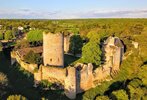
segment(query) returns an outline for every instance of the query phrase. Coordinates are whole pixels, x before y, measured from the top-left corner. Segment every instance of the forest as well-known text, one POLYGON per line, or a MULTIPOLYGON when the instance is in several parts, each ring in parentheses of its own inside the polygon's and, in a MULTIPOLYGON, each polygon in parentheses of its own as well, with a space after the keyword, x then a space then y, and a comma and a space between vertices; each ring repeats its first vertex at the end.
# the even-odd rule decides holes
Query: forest
MULTIPOLYGON (((132 100, 147 100, 147 73, 146 75, 147 67, 147 19, 126 19, 121 18, 119 19, 84 19, 62 20, 33 20, 17 19, 13 20, 3 19, 0 20, 0 76, 0 98, 5 99, 11 100, 17 98, 17 100, 22 97, 22 100, 27 100, 27 99, 31 100, 35 99, 50 100, 60 100, 58 99, 64 100, 69 99, 65 97, 65 96, 62 90, 52 91, 45 91, 41 89, 43 87, 51 88, 51 84, 44 81, 40 84, 40 88, 35 89, 33 86, 33 79, 31 74, 25 71, 16 64, 12 67, 9 63, 9 60, 1 50, 3 48, 2 41, 7 40, 5 41, 15 41, 12 43, 6 45, 15 46, 14 49, 20 48, 40 46, 42 45, 43 35, 42 36, 43 31, 49 31, 53 33, 62 32, 66 35, 71 34, 75 34, 75 37, 72 37, 72 42, 78 45, 71 50, 74 54, 81 52, 84 57, 77 60, 76 62, 80 62, 87 63, 92 62, 97 68, 101 63, 101 56, 95 56, 97 55, 101 55, 101 47, 100 43, 106 38, 113 35, 118 37, 124 42, 125 48, 125 52, 123 61, 121 64, 119 73, 115 76, 113 76, 113 80, 109 81, 103 82, 95 88, 93 88, 85 92, 77 95, 76 100, 132 100), (135 48, 131 41, 135 41, 139 44, 139 48, 135 48), (26 36, 27 40, 23 40, 16 43, 15 40, 21 40, 22 36, 26 36), (23 27, 23 30, 19 30, 18 27, 23 27), (84 41, 84 46, 80 43, 84 41), (91 51, 92 48, 95 52, 91 51), (16 81, 12 80, 16 78, 16 81)), ((26 59, 31 58, 29 55, 33 54, 34 58, 39 58, 34 60, 37 62, 40 58, 36 55, 31 52, 26 59)), ((33 58, 27 61, 29 62, 33 62, 33 58)), ((73 44, 70 45, 73 46, 73 44)))

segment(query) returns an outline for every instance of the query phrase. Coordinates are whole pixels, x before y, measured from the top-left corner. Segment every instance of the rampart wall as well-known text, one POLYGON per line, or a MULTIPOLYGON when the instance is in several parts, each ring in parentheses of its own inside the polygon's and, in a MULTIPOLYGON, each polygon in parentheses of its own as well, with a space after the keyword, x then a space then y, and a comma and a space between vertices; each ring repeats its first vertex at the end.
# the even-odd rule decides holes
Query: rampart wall
POLYGON ((48 67, 41 65, 40 65, 38 70, 36 72, 37 65, 33 64, 28 64, 21 60, 17 54, 16 52, 12 52, 11 55, 12 59, 14 59, 15 58, 18 63, 26 70, 34 74, 34 78, 36 81, 47 80, 52 83, 59 83, 63 85, 65 90, 65 94, 71 99, 72 99, 76 98, 76 94, 79 93, 80 93, 89 89, 95 87, 101 83, 101 82, 111 80, 110 73, 111 75, 111 68, 110 68, 106 65, 105 65, 94 70, 92 64, 89 63, 88 65, 79 63, 80 64, 77 64, 73 67, 62 68, 58 67, 48 67))
POLYGON ((21 58, 20 56, 19 58, 19 54, 18 56, 17 51, 14 52, 13 50, 11 53, 11 64, 12 64, 16 61, 19 63, 21 67, 28 71, 32 73, 34 72, 34 70, 38 68, 38 65, 36 64, 31 64, 24 62, 21 58))

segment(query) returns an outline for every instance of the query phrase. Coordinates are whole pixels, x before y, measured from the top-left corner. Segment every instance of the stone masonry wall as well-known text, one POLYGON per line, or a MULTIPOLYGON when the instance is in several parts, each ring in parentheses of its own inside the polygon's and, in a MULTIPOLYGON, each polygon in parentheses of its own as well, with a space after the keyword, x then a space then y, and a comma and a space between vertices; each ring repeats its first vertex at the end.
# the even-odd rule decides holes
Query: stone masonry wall
POLYGON ((103 68, 101 67, 98 68, 93 71, 93 67, 92 64, 87 64, 89 65, 83 64, 78 64, 73 67, 62 68, 56 67, 47 67, 42 65, 40 66, 39 67, 38 71, 35 71, 34 73, 34 65, 30 64, 27 64, 17 57, 15 53, 14 52, 10 54, 12 58, 16 58, 16 61, 26 70, 34 74, 34 78, 36 81, 47 80, 52 83, 59 83, 63 85, 65 90, 65 95, 71 99, 72 99, 76 98, 76 94, 79 93, 80 93, 89 89, 95 87, 101 83, 103 81, 110 80, 111 69, 104 65, 103 68), (33 69, 31 69, 32 67, 30 66, 33 66, 33 69))
POLYGON ((36 64, 29 64, 25 62, 22 60, 21 59, 18 55, 17 52, 13 52, 15 51, 11 52, 11 63, 13 64, 14 63, 14 59, 16 59, 16 60, 20 65, 21 67, 28 71, 32 73, 34 72, 34 70, 38 68, 38 65, 36 64))
POLYGON ((58 82, 59 83, 63 84, 64 86, 64 80, 66 77, 66 69, 63 68, 51 67, 48 66, 48 67, 41 65, 40 66, 38 71, 34 73, 34 79, 36 79, 38 81, 43 80, 47 80, 52 83, 58 82), (41 78, 38 78, 39 77, 41 78))
POLYGON ((64 52, 67 53, 69 52, 70 40, 70 36, 68 35, 64 37, 64 52))
POLYGON ((62 42, 64 42, 63 38, 64 40, 63 34, 57 33, 58 34, 48 33, 43 33, 43 57, 44 65, 47 66, 47 65, 52 66, 62 66, 63 68, 64 64, 64 43, 62 42))
MULTIPOLYGON (((57 43, 60 42, 58 41, 63 42, 62 36, 60 36, 61 34, 56 35, 52 34, 45 34, 44 32, 44 38, 46 42, 45 44, 44 42, 44 64, 47 65, 49 64, 50 66, 46 66, 40 65, 38 71, 34 72, 34 78, 36 81, 47 80, 52 83, 59 83, 63 85, 65 90, 65 95, 71 99, 75 99, 77 93, 80 93, 89 89, 95 87, 100 84, 104 81, 108 81, 112 79, 113 71, 113 70, 118 71, 119 71, 120 61, 121 63, 122 51, 123 51, 122 48, 110 45, 106 45, 105 50, 106 61, 104 65, 102 65, 94 70, 92 64, 80 64, 82 63, 77 64, 73 67, 70 67, 70 66, 66 68, 52 67, 50 65, 59 66, 63 65, 63 43, 57 43), (62 61, 56 62, 56 61, 59 57, 59 60, 62 59, 62 61), (55 41, 55 45, 50 44, 52 43, 54 43, 55 41), (56 48, 57 44, 59 48, 56 48), (52 41, 51 43, 49 41, 51 40, 52 41), (60 40, 55 40, 58 39, 60 40)), ((38 67, 36 65, 28 64, 22 61, 18 55, 17 56, 17 52, 12 52, 11 55, 12 58, 16 58, 16 60, 22 67, 30 72, 33 72, 34 69, 38 67)))

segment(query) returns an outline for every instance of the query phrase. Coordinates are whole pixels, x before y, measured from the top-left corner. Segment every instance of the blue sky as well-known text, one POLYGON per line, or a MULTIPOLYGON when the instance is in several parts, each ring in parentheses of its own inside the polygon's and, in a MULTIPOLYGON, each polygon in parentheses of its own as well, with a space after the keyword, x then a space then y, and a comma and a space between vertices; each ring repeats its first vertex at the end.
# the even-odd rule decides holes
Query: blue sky
POLYGON ((147 0, 0 0, 0 18, 21 18, 40 19, 38 18, 45 19, 61 19, 80 18, 131 18, 147 18, 147 0))

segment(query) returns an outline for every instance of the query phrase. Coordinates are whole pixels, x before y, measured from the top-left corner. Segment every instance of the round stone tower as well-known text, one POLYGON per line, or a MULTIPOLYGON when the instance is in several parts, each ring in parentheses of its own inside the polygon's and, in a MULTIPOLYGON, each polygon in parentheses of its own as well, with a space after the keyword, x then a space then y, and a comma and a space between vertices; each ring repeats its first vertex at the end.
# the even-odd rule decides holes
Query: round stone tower
POLYGON ((63 34, 59 33, 55 34, 51 33, 45 33, 44 31, 43 36, 43 57, 44 65, 46 66, 50 65, 48 66, 55 66, 64 67, 64 38, 63 34))

